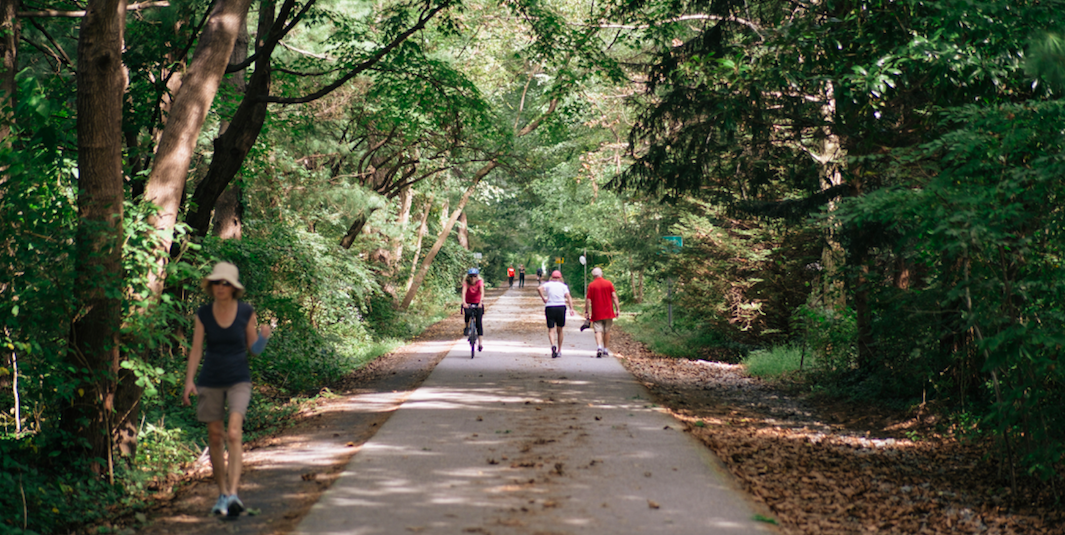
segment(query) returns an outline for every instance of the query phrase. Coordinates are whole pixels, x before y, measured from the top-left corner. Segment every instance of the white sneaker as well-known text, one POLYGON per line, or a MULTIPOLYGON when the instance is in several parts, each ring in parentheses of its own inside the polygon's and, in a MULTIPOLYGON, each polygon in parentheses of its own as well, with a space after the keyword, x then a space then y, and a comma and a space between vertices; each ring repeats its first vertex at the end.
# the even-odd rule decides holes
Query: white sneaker
POLYGON ((236 494, 228 496, 228 502, 226 506, 226 515, 232 517, 239 516, 241 512, 243 512, 245 508, 242 502, 236 494))
POLYGON ((211 511, 211 514, 224 516, 228 514, 228 497, 223 494, 218 497, 218 499, 216 502, 211 511))

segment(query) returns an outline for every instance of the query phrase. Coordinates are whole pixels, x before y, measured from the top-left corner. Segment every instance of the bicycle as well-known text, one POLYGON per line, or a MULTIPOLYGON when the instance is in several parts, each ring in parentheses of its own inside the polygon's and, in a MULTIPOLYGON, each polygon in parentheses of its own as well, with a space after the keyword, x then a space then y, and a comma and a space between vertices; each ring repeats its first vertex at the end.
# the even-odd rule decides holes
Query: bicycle
POLYGON ((471 359, 475 357, 476 352, 479 348, 479 337, 477 328, 477 324, 483 312, 483 307, 479 304, 471 304, 466 305, 469 310, 469 319, 466 332, 471 348, 471 359))

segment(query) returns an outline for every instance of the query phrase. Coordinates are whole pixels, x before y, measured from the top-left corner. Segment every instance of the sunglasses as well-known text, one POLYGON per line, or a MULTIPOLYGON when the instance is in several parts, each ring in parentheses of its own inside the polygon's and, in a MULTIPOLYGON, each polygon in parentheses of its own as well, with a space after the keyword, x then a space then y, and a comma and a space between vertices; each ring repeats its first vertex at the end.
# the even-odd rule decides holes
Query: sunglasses
POLYGON ((220 285, 228 287, 232 286, 232 285, 229 281, 223 280, 217 280, 213 281, 209 281, 212 286, 216 285, 220 285))

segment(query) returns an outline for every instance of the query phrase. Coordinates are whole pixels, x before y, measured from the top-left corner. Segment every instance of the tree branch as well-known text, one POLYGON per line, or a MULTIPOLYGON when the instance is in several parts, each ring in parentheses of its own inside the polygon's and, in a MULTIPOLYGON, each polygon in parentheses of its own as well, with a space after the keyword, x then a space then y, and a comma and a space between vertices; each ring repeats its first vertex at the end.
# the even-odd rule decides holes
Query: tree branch
MULTIPOLYGON (((718 15, 702 14, 693 14, 691 15, 685 15, 662 21, 664 23, 682 22, 692 20, 706 20, 732 22, 746 26, 756 33, 760 38, 764 39, 762 32, 762 28, 752 21, 738 17, 723 17, 718 15)), ((613 24, 601 24, 597 27, 607 29, 647 29, 651 25, 635 25, 613 24)))
MULTIPOLYGON (((82 18, 86 16, 86 11, 70 11, 48 10, 43 10, 39 11, 25 11, 16 13, 16 17, 21 18, 82 18)), ((162 1, 148 2, 129 4, 126 9, 128 11, 134 11, 159 7, 170 7, 169 1, 164 0, 162 1)))
POLYGON ((451 5, 451 1, 446 1, 438 6, 423 13, 416 24, 396 37, 387 45, 379 50, 369 58, 356 66, 353 70, 339 79, 316 92, 303 97, 286 98, 269 96, 260 98, 262 102, 285 104, 300 104, 314 101, 325 96, 344 85, 348 81, 371 67, 415 33, 423 29, 430 19, 438 13, 451 5))
POLYGON ((35 20, 31 19, 30 24, 44 35, 47 40, 54 46, 57 52, 53 54, 57 54, 56 59, 60 62, 65 64, 68 66, 73 68, 74 64, 68 55, 62 47, 50 34, 50 33, 35 20))

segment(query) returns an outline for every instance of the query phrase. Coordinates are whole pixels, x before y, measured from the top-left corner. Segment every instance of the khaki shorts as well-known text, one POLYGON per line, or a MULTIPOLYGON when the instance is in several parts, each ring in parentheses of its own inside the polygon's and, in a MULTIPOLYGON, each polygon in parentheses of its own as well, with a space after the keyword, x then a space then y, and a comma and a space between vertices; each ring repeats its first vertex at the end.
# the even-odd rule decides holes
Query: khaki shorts
POLYGON ((604 333, 609 332, 612 326, 613 318, 604 319, 592 322, 593 332, 598 333, 604 333))
POLYGON ((229 412, 245 415, 250 402, 251 394, 251 382, 243 382, 226 387, 209 387, 197 386, 197 419, 203 423, 225 420, 227 403, 229 412))

